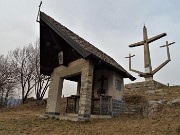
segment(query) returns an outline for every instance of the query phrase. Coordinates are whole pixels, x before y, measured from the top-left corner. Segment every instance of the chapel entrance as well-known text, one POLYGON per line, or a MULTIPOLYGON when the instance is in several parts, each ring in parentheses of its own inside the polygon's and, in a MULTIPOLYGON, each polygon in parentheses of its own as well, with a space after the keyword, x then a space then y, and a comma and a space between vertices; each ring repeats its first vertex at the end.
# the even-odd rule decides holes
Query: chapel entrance
MULTIPOLYGON (((65 79, 70 81, 69 82, 71 81, 76 82, 77 82, 77 84, 75 90, 76 91, 69 90, 72 92, 68 94, 71 96, 65 97, 64 102, 65 100, 65 113, 71 113, 78 114, 79 106, 80 93, 81 83, 81 75, 75 75, 77 76, 72 76, 65 79)), ((67 89, 65 90, 70 89, 72 88, 67 86, 67 89)), ((67 84, 68 86, 68 83, 67 84)))
MULTIPOLYGON (((95 71, 94 77, 93 80, 92 95, 91 101, 89 101, 89 103, 91 102, 91 114, 94 115, 111 115, 111 103, 112 97, 108 95, 108 70, 102 69, 95 71)), ((77 89, 75 93, 75 91, 69 96, 64 99, 65 108, 64 113, 69 114, 78 114, 79 108, 80 97, 81 83, 81 73, 80 75, 68 77, 66 80, 77 82, 77 89)))

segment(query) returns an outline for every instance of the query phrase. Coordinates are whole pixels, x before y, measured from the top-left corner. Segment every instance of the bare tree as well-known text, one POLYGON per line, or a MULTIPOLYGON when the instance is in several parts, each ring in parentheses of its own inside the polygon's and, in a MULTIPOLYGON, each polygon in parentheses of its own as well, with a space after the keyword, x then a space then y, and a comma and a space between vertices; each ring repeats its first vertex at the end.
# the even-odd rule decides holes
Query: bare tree
POLYGON ((37 100, 42 100, 45 94, 45 93, 47 90, 49 86, 50 80, 50 76, 45 75, 41 74, 40 73, 40 54, 39 43, 38 41, 34 44, 36 45, 35 48, 36 55, 35 58, 36 56, 35 61, 35 68, 36 66, 35 70, 36 68, 35 72, 36 70, 35 75, 35 81, 34 79, 35 87, 35 92, 37 100))
POLYGON ((13 66, 16 70, 17 74, 16 78, 21 86, 22 102, 23 104, 28 97, 32 90, 35 85, 33 82, 33 81, 35 78, 33 72, 35 72, 35 53, 34 48, 32 44, 28 44, 30 45, 28 46, 23 47, 23 49, 17 48, 13 51, 11 53, 11 60, 13 64, 13 66))
POLYGON ((8 56, 6 56, 6 58, 2 55, 0 55, 0 98, 1 104, 4 104, 9 95, 13 90, 16 87, 21 87, 21 91, 22 103, 26 102, 25 101, 32 92, 35 91, 36 98, 39 100, 42 100, 49 86, 50 78, 50 76, 48 76, 40 74, 40 56, 39 41, 36 41, 34 45, 30 44, 28 46, 24 46, 21 50, 21 48, 17 48, 14 50, 9 52, 8 56))
POLYGON ((7 55, 6 58, 4 55, 0 55, 0 108, 6 106, 8 98, 14 94, 14 87, 16 86, 17 82, 14 75, 15 75, 15 70, 12 66, 12 64, 9 60, 7 55))
POLYGON ((36 79, 35 92, 37 100, 42 100, 45 94, 45 93, 47 90, 49 86, 50 81, 50 77, 48 76, 41 75, 37 78, 36 79))
POLYGON ((49 76, 41 75, 40 72, 40 56, 39 41, 36 41, 34 45, 30 44, 29 45, 22 48, 23 49, 18 48, 11 52, 11 60, 13 64, 13 66, 16 70, 17 75, 16 78, 21 86, 22 101, 24 104, 24 102, 33 91, 34 90, 35 90, 36 98, 39 100, 43 99, 44 96, 49 86, 49 82, 50 78, 49 76))

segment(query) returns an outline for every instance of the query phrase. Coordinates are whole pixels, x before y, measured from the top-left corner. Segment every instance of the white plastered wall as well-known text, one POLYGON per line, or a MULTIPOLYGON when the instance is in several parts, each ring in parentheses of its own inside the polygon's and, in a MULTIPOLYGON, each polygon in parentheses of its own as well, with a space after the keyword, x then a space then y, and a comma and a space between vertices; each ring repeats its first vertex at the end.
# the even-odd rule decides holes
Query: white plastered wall
POLYGON ((114 85, 110 87, 112 87, 112 90, 109 91, 109 95, 112 96, 113 99, 120 100, 123 98, 124 90, 124 81, 122 77, 122 76, 115 72, 113 72, 112 77, 113 75, 112 79, 113 77, 113 83, 110 83, 114 85), (121 87, 120 90, 116 88, 115 84, 117 79, 118 80, 121 82, 120 87, 121 87))
POLYGON ((112 96, 113 99, 121 100, 123 96, 124 92, 124 82, 122 76, 117 73, 113 71, 109 71, 105 69, 101 70, 99 70, 95 71, 94 78, 94 88, 93 86, 94 92, 94 96, 97 97, 98 97, 97 92, 100 87, 101 89, 101 81, 97 81, 101 78, 101 75, 104 75, 105 78, 107 78, 107 80, 104 80, 104 83, 105 95, 112 96), (121 90, 117 90, 115 86, 115 84, 116 80, 120 80, 121 84, 121 90))

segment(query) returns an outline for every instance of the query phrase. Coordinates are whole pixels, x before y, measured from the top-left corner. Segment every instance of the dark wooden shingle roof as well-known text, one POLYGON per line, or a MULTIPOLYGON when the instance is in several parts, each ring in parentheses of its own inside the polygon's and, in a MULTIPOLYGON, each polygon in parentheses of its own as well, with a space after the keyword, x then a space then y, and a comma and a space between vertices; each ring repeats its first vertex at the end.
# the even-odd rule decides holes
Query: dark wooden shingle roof
POLYGON ((104 62, 117 70, 119 70, 122 74, 123 72, 123 77, 128 78, 132 80, 135 80, 135 78, 130 74, 121 66, 112 58, 103 52, 93 45, 76 34, 70 30, 69 29, 58 22, 54 20, 54 19, 42 12, 40 14, 40 19, 42 20, 50 27, 60 36, 74 48, 83 58, 87 58, 92 56, 104 62))

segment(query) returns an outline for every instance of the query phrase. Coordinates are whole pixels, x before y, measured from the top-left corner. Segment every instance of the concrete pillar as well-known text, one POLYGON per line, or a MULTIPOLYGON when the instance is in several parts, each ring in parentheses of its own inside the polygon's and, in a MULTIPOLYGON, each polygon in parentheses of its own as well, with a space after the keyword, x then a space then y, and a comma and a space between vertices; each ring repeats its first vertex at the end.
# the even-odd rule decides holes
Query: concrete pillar
POLYGON ((91 111, 91 105, 92 91, 93 77, 93 73, 94 65, 92 61, 91 60, 87 60, 83 63, 82 67, 83 66, 81 74, 81 84, 80 97, 79 108, 78 117, 79 121, 85 121, 90 119, 91 111))
POLYGON ((59 115, 60 113, 60 101, 62 92, 63 84, 64 79, 60 78, 61 77, 57 74, 53 72, 51 76, 51 80, 49 89, 48 98, 46 110, 46 114, 59 115))

